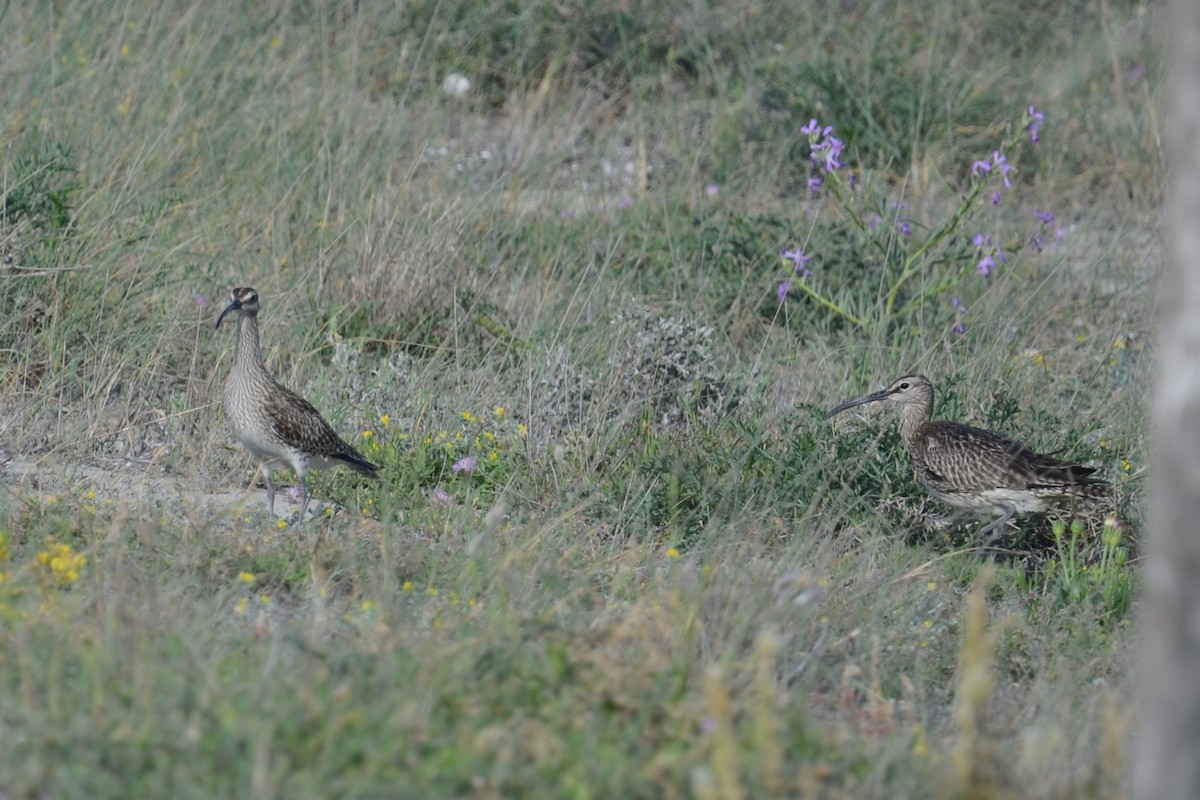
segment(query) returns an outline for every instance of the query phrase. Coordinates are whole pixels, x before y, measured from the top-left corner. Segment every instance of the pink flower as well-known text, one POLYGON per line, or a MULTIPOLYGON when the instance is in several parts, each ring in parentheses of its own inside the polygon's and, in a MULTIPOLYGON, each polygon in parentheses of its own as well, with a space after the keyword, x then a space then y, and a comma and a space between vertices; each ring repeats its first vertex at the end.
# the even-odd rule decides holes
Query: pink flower
POLYGON ((452 471, 456 473, 469 475, 473 473, 477 466, 477 462, 475 458, 471 456, 467 456, 455 462, 452 466, 452 471))

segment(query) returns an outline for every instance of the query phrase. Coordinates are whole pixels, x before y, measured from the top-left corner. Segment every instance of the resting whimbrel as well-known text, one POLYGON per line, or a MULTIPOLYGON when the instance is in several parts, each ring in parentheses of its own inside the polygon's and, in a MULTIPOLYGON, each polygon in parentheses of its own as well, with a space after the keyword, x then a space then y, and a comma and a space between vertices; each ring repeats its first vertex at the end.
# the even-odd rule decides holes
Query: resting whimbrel
POLYGON ((372 478, 378 478, 377 468, 352 446, 340 438, 309 402, 276 382, 265 369, 261 356, 257 316, 259 309, 258 293, 252 288, 234 288, 231 293, 232 301, 217 318, 216 328, 230 311, 238 311, 238 333, 234 365, 224 389, 224 409, 237 439, 246 447, 258 462, 266 483, 268 512, 273 517, 275 488, 271 480, 271 471, 290 465, 297 474, 301 493, 299 522, 303 521, 310 500, 304 474, 311 468, 327 469, 340 464, 372 478))
POLYGON ((932 384, 923 375, 908 375, 898 379, 885 389, 840 404, 827 415, 826 419, 854 406, 881 401, 895 402, 901 406, 900 434, 917 476, 938 499, 959 508, 991 513, 995 516, 978 534, 996 531, 1015 515, 1046 511, 1054 500, 1066 498, 1102 498, 1106 493, 1106 483, 1092 475, 1096 470, 1036 453, 1015 441, 995 433, 960 423, 931 420, 934 394, 932 384))

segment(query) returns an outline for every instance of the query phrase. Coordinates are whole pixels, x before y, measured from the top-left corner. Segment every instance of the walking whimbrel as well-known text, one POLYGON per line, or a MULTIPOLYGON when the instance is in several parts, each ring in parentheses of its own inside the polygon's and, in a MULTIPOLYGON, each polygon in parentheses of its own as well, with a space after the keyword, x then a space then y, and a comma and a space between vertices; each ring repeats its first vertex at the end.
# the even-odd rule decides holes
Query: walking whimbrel
POLYGON ((826 419, 855 406, 882 401, 896 402, 901 406, 900 434, 916 475, 938 499, 958 508, 991 513, 994 518, 979 532, 980 536, 999 529, 1016 515, 1046 511, 1055 500, 1067 498, 1099 499, 1105 496, 1107 484, 1092 475, 1096 470, 1033 452, 1016 441, 992 432, 960 423, 931 420, 934 394, 931 382, 924 375, 905 375, 884 389, 840 404, 827 414, 826 419))
POLYGON ((224 390, 224 409, 236 437, 250 452, 258 462, 266 483, 268 512, 273 517, 275 487, 270 479, 273 469, 291 466, 298 478, 301 494, 298 524, 303 521, 309 501, 305 475, 310 468, 328 469, 341 464, 371 478, 378 478, 377 468, 352 446, 340 438, 310 403, 274 380, 264 367, 261 354, 258 324, 259 299, 256 290, 248 288, 233 288, 231 294, 232 302, 222 311, 215 324, 216 329, 229 312, 238 311, 238 333, 234 364, 224 390))

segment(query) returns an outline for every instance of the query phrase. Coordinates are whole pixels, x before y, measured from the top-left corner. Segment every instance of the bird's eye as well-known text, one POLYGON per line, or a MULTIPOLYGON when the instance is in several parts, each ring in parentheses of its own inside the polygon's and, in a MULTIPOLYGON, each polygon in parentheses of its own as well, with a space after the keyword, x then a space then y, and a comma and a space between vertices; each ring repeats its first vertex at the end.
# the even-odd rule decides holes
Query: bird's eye
POLYGON ((902 390, 906 390, 910 388, 910 384, 908 382, 904 382, 900 384, 899 389, 902 390))

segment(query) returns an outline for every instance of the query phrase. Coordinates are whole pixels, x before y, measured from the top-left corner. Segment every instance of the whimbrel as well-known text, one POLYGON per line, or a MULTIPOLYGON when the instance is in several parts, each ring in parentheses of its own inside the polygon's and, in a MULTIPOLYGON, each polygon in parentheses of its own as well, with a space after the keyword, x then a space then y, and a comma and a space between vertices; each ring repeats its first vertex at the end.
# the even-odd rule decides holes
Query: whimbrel
POLYGON ((900 434, 916 475, 936 498, 958 508, 990 513, 994 517, 978 534, 996 532, 1015 515, 1046 511, 1055 500, 1067 498, 1099 499, 1105 496, 1107 483, 1093 476, 1094 469, 1039 454, 1004 436, 968 425, 946 421, 931 421, 934 387, 924 375, 905 375, 884 389, 840 404, 827 414, 826 419, 855 406, 882 401, 897 402, 901 408, 900 434))
POLYGON ((309 469, 328 469, 341 464, 371 478, 378 478, 377 468, 352 446, 340 438, 310 403, 274 380, 264 367, 261 354, 257 315, 259 311, 259 294, 252 288, 234 288, 231 293, 232 301, 217 318, 215 329, 230 311, 238 311, 238 333, 234 364, 224 390, 224 409, 236 437, 257 460, 266 483, 268 512, 273 517, 275 488, 271 480, 271 471, 291 465, 298 478, 301 495, 298 523, 304 520, 309 500, 305 476, 309 469))

